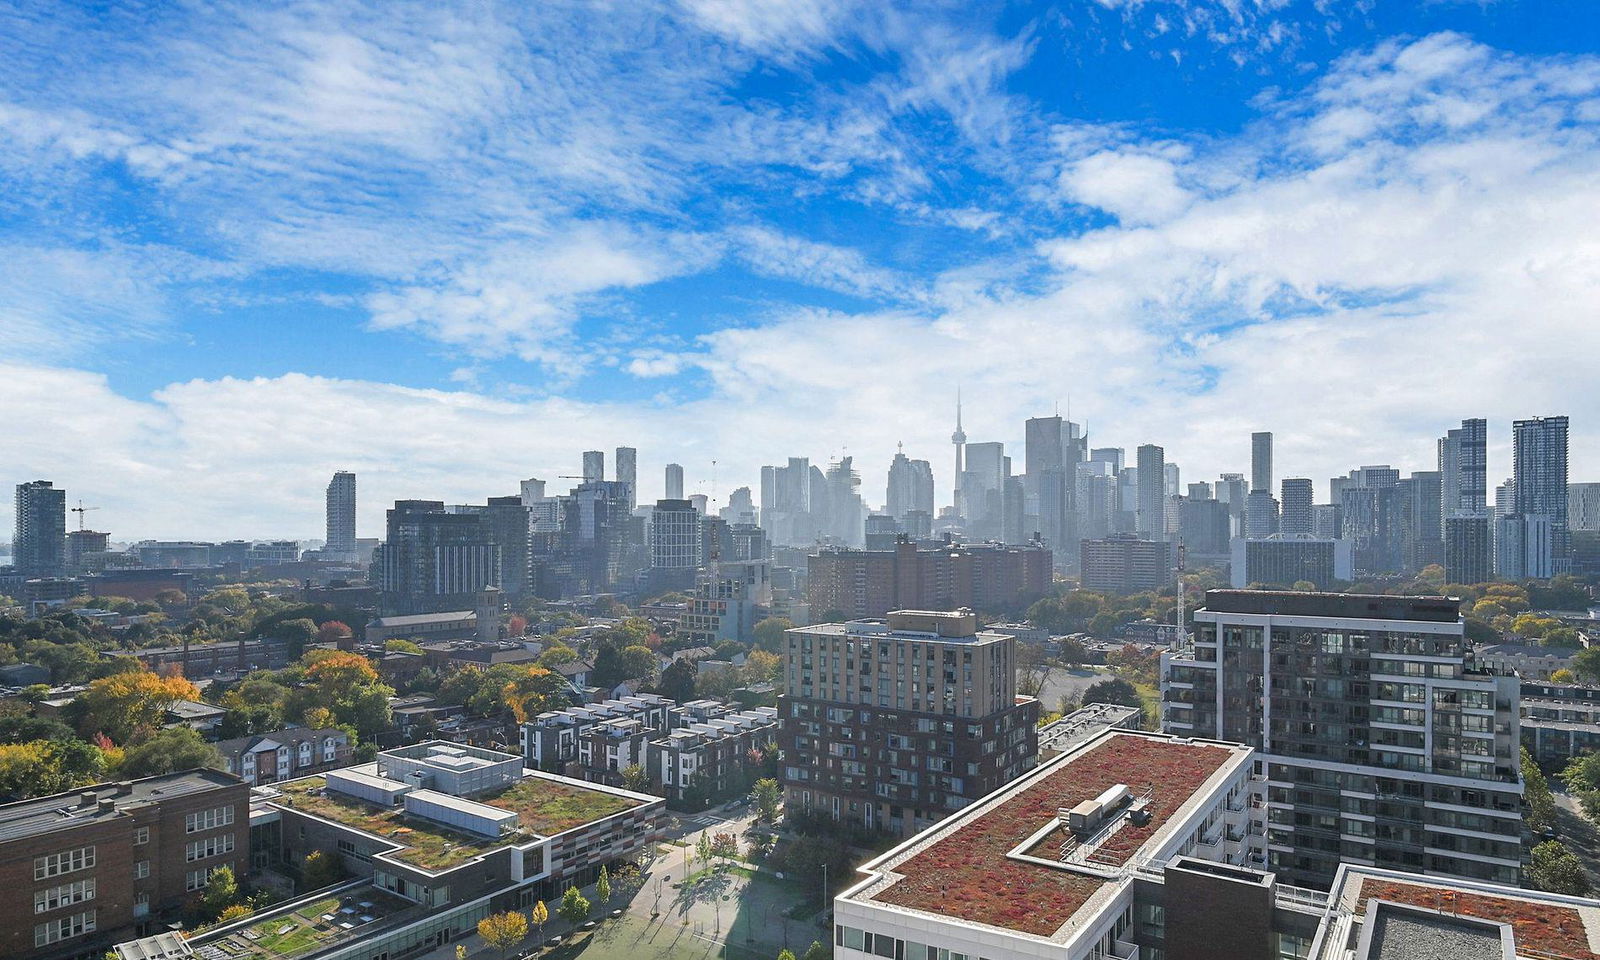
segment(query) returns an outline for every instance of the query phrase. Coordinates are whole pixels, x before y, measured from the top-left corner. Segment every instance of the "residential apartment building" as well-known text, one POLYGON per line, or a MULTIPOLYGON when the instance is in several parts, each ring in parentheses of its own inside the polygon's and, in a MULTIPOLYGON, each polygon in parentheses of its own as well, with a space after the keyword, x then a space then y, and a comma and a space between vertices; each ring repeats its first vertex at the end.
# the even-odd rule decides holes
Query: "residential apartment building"
MULTIPOLYGON (((653 783, 661 788, 670 803, 692 809, 749 789, 755 778, 757 769, 751 761, 752 751, 761 750, 778 738, 778 709, 769 706, 740 711, 716 701, 694 701, 683 705, 683 724, 663 736, 648 738, 644 743, 644 766, 653 783)), ((609 770, 621 757, 608 754, 604 760, 609 770)))
POLYGON ((654 694, 639 694, 634 696, 539 714, 520 726, 521 751, 527 766, 553 772, 567 772, 568 765, 580 760, 580 746, 591 732, 602 724, 615 721, 638 721, 643 730, 664 733, 676 725, 677 707, 676 701, 654 694))
POLYGON ((99 954, 120 939, 142 935, 171 920, 204 887, 212 872, 226 865, 242 876, 249 866, 249 787, 238 778, 212 770, 194 770, 119 783, 97 784, 61 794, 0 805, 0 955, 13 960, 41 960, 99 954))
POLYGON ((1569 684, 1529 681, 1523 683, 1520 705, 1522 743, 1540 764, 1551 770, 1564 767, 1571 759, 1600 749, 1600 688, 1569 684))
POLYGON ((1004 634, 978 631, 976 615, 960 609, 952 612, 896 611, 883 618, 802 627, 787 631, 779 739, 785 763, 781 778, 789 811, 812 811, 865 827, 908 835, 973 802, 1031 769, 1036 762, 1038 702, 1015 693, 1015 638, 1004 634))
POLYGON ((347 733, 337 728, 290 728, 267 733, 223 740, 214 744, 222 754, 227 772, 237 775, 253 786, 299 777, 350 764, 354 752, 347 733))
POLYGON ((1143 539, 1126 533, 1096 540, 1082 540, 1080 546, 1080 576, 1083 589, 1122 595, 1159 590, 1174 582, 1174 546, 1166 541, 1143 539))
POLYGON ((1272 536, 1261 539, 1234 539, 1231 546, 1230 584, 1238 589, 1254 583, 1288 587, 1302 581, 1309 582, 1320 588, 1328 588, 1338 581, 1347 581, 1353 577, 1352 544, 1343 540, 1272 536))
POLYGON ((808 557, 808 601, 813 617, 834 611, 848 619, 883 616, 892 610, 911 609, 947 610, 963 607, 996 611, 1010 605, 1021 595, 1043 595, 1051 581, 1052 551, 1037 543, 1020 546, 948 543, 934 548, 916 544, 906 538, 889 551, 825 549, 808 557))
POLYGON ((942 960, 983 957, 992 960, 1433 960, 1437 958, 1590 958, 1600 954, 1600 901, 1352 864, 1339 865, 1328 893, 1295 886, 1253 864, 1262 837, 1260 779, 1251 747, 1110 730, 1043 764, 1033 773, 858 868, 863 877, 834 900, 834 956, 839 960, 942 960))
POLYGON ((1451 598, 1340 595, 1267 591, 1210 591, 1195 616, 1194 644, 1162 655, 1163 728, 1169 732, 1246 743, 1259 749, 1268 778, 1267 867, 1286 879, 1307 885, 1327 885, 1342 862, 1509 883, 1520 880, 1522 835, 1517 679, 1481 669, 1471 655, 1457 601, 1451 598))

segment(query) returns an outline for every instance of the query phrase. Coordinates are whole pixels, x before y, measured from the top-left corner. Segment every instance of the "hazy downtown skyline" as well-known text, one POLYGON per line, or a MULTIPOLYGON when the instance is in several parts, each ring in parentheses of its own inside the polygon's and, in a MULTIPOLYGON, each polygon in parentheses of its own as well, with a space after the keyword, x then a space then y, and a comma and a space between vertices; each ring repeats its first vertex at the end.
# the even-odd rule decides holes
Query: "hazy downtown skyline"
POLYGON ((761 464, 853 454, 868 502, 879 504, 894 445, 933 464, 938 505, 948 504, 955 386, 961 384, 969 442, 1003 440, 1021 473, 1023 419, 1068 408, 1096 446, 1162 445, 1188 482, 1249 470, 1250 431, 1273 431, 1275 475, 1325 479, 1367 462, 1431 470, 1434 439, 1465 416, 1490 419, 1489 489, 1509 475, 1511 419, 1569 414, 1573 481, 1597 477, 1590 426, 1600 419, 1590 368, 1600 342, 1600 37, 1585 3, 1373 3, 1350 13, 1328 4, 1110 0, 893 12, 840 0, 687 0, 681 4, 397 5, 230 5, 110 13, 19 2, 0 24, 0 453, 5 485, 50 478, 115 537, 321 536, 324 488, 335 469, 359 474, 361 536, 379 536, 383 509, 398 496, 480 502, 536 475, 562 493, 584 450, 638 447, 641 501, 660 496, 665 463, 683 463, 688 494, 758 485, 761 464))

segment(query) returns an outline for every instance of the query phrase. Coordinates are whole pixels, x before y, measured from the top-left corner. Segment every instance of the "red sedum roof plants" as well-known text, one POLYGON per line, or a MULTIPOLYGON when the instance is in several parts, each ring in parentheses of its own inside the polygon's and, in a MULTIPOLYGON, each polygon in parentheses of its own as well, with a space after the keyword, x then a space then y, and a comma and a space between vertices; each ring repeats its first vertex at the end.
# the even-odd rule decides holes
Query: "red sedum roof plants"
MULTIPOLYGON (((1056 818, 1058 809, 1089 800, 1116 784, 1127 783, 1136 796, 1152 788, 1152 819, 1142 827, 1128 823, 1101 847, 1101 863, 1124 864, 1203 783, 1237 754, 1229 749, 1119 733, 1067 761, 1042 778, 887 870, 903 877, 871 896, 872 900, 1041 936, 1052 935, 1107 882, 1094 876, 1006 858, 1006 854, 1056 818)), ((1058 833, 1028 853, 1046 859, 1055 859, 1062 834, 1058 833)))
POLYGON ((1587 931, 1577 910, 1565 906, 1450 889, 1427 885, 1363 878, 1359 887, 1356 911, 1362 912, 1369 898, 1455 913, 1474 918, 1511 924, 1518 954, 1525 950, 1538 951, 1540 956, 1558 957, 1567 960, 1597 960, 1598 955, 1590 949, 1587 931))

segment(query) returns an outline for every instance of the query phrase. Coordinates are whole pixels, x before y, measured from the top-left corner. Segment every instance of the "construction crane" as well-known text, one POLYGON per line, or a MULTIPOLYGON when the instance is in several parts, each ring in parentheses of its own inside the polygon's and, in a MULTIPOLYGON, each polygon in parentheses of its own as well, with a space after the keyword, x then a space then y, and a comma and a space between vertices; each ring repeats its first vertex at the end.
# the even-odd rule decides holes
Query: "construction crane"
POLYGON ((85 524, 85 514, 88 512, 101 509, 97 507, 85 507, 81 498, 76 507, 71 508, 71 512, 76 513, 78 522, 78 531, 82 532, 86 529, 85 524))

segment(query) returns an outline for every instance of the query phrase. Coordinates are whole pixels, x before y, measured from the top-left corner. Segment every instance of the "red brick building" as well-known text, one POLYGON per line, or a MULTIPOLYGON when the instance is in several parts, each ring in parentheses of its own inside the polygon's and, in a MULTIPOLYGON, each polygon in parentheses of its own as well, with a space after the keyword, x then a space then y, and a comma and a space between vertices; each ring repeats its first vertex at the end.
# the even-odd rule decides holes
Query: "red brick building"
POLYGON ((101 955, 111 944, 153 931, 155 921, 197 896, 212 872, 226 865, 242 876, 249 868, 249 787, 239 779, 216 770, 193 770, 120 783, 105 783, 47 797, 0 805, 0 955, 11 960, 47 960, 101 955))
POLYGON ((1041 545, 957 544, 933 548, 902 540, 891 550, 826 549, 808 558, 808 601, 813 621, 835 610, 846 619, 882 616, 895 609, 950 610, 964 607, 985 612, 999 612, 1013 607, 1021 596, 1041 596, 1051 584, 1052 552, 1041 545))

